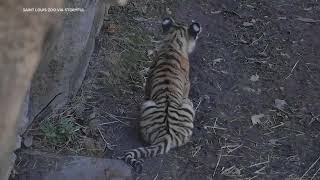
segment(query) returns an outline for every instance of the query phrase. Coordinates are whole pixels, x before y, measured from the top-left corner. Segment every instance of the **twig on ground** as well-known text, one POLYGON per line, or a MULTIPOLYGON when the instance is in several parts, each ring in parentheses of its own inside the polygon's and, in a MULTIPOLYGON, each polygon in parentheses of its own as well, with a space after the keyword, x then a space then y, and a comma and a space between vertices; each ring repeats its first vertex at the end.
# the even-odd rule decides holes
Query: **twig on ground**
MULTIPOLYGON (((129 126, 129 124, 125 122, 124 122, 121 120, 115 117, 114 115, 107 112, 105 113, 111 118, 117 121, 118 121, 123 124, 127 126, 129 126)), ((100 114, 100 116, 101 116, 108 119, 108 118, 100 114)))
POLYGON ((99 124, 99 126, 107 125, 117 123, 119 123, 119 121, 110 121, 112 122, 108 122, 99 124))
POLYGON ((269 163, 271 161, 267 160, 269 161, 266 161, 254 164, 249 166, 250 167, 254 167, 265 164, 269 163))
POLYGON ((259 41, 264 35, 264 32, 259 38, 253 41, 248 45, 251 46, 255 43, 259 41))
POLYGON ((285 79, 287 79, 291 76, 293 72, 300 60, 296 61, 296 62, 291 70, 289 74, 285 79))
POLYGON ((203 98, 201 97, 200 96, 199 102, 195 109, 195 111, 197 111, 199 107, 202 102, 203 98))
POLYGON ((242 18, 243 17, 236 12, 232 10, 223 10, 223 12, 234 15, 238 16, 241 20, 242 18))
POLYGON ((282 122, 281 123, 275 126, 271 127, 270 128, 270 129, 274 129, 282 126, 286 124, 282 122))
MULTIPOLYGON (((300 178, 299 180, 302 180, 307 173, 311 170, 320 159, 320 155, 317 159, 307 170, 300 178)), ((317 172, 318 172, 318 171, 317 170, 317 172)))
POLYGON ((219 165, 222 155, 222 153, 223 149, 221 148, 218 160, 216 166, 214 170, 213 176, 211 177, 214 177, 216 173, 216 171, 219 165))
POLYGON ((316 176, 320 170, 320 166, 318 169, 312 177, 311 180, 313 180, 316 176))
MULTIPOLYGON (((109 117, 127 126, 130 126, 128 123, 124 122, 121 120, 117 118, 118 117, 110 113, 106 112, 105 112, 109 117)), ((97 107, 87 103, 84 105, 87 105, 94 108, 98 108, 97 107)), ((100 113, 99 114, 100 116, 104 118, 109 119, 100 113)), ((117 116, 120 117, 122 116, 117 116)))
POLYGON ((99 132, 100 135, 105 143, 104 153, 106 150, 107 149, 108 149, 112 151, 113 149, 110 145, 106 140, 103 135, 100 129, 101 128, 97 128, 99 132))

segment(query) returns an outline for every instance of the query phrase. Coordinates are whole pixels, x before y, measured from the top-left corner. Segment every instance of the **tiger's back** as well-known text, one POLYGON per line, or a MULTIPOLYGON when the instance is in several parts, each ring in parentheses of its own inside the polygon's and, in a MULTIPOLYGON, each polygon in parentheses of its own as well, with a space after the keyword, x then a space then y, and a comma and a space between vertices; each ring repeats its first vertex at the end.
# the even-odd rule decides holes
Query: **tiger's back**
POLYGON ((158 50, 149 71, 145 88, 145 101, 142 106, 141 110, 140 131, 143 138, 150 146, 134 149, 129 151, 124 155, 123 159, 138 171, 141 171, 141 167, 142 159, 145 158, 167 153, 170 149, 181 146, 188 142, 192 134, 194 114, 195 114, 192 102, 188 99, 190 86, 189 77, 189 64, 188 55, 193 49, 198 35, 201 29, 199 24, 194 22, 190 26, 186 26, 175 23, 171 18, 165 18, 162 24, 163 30, 166 36, 158 50))

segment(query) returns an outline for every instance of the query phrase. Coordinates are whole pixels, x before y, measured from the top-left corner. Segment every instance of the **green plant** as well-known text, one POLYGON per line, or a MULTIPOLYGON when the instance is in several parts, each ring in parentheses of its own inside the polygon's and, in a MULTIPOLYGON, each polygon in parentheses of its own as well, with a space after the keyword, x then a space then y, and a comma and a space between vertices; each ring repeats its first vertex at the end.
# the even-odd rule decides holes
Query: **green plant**
POLYGON ((58 144, 63 143, 64 143, 69 140, 69 138, 73 135, 75 131, 79 129, 79 126, 74 122, 74 118, 72 117, 60 117, 56 118, 50 118, 46 119, 40 123, 40 130, 50 143, 58 144))

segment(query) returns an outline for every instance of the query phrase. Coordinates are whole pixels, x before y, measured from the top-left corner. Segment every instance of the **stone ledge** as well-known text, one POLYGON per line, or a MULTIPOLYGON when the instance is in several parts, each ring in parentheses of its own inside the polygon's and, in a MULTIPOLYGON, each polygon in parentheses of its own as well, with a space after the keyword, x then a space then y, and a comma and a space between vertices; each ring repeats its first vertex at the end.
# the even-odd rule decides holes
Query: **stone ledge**
POLYGON ((20 154, 22 158, 20 164, 21 166, 16 167, 17 171, 21 173, 18 179, 23 180, 57 180, 55 179, 64 180, 128 180, 132 180, 131 172, 131 168, 124 163, 123 161, 111 159, 95 158, 80 156, 61 156, 40 152, 36 152, 24 151, 20 154))

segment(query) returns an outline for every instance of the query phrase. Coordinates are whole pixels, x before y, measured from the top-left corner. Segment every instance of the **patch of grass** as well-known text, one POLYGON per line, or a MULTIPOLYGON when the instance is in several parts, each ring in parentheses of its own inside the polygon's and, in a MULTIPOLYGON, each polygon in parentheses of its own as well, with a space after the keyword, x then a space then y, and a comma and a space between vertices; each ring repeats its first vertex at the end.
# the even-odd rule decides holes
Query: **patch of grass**
POLYGON ((49 142, 53 144, 62 144, 68 141, 73 134, 80 128, 74 121, 74 117, 68 116, 70 117, 59 117, 55 119, 51 117, 46 119, 40 123, 40 127, 41 133, 45 136, 48 141, 49 142))
POLYGON ((120 96, 123 92, 130 93, 138 89, 142 90, 143 88, 144 79, 141 73, 145 68, 149 67, 150 61, 147 57, 147 50, 153 49, 154 47, 152 44, 152 33, 145 30, 143 26, 130 17, 125 16, 120 14, 113 14, 111 19, 110 24, 121 24, 120 32, 111 34, 109 34, 105 37, 105 41, 109 44, 112 50, 112 54, 105 60, 106 71, 102 73, 105 75, 102 79, 102 83, 105 84, 109 91, 112 91, 115 96, 120 96))

